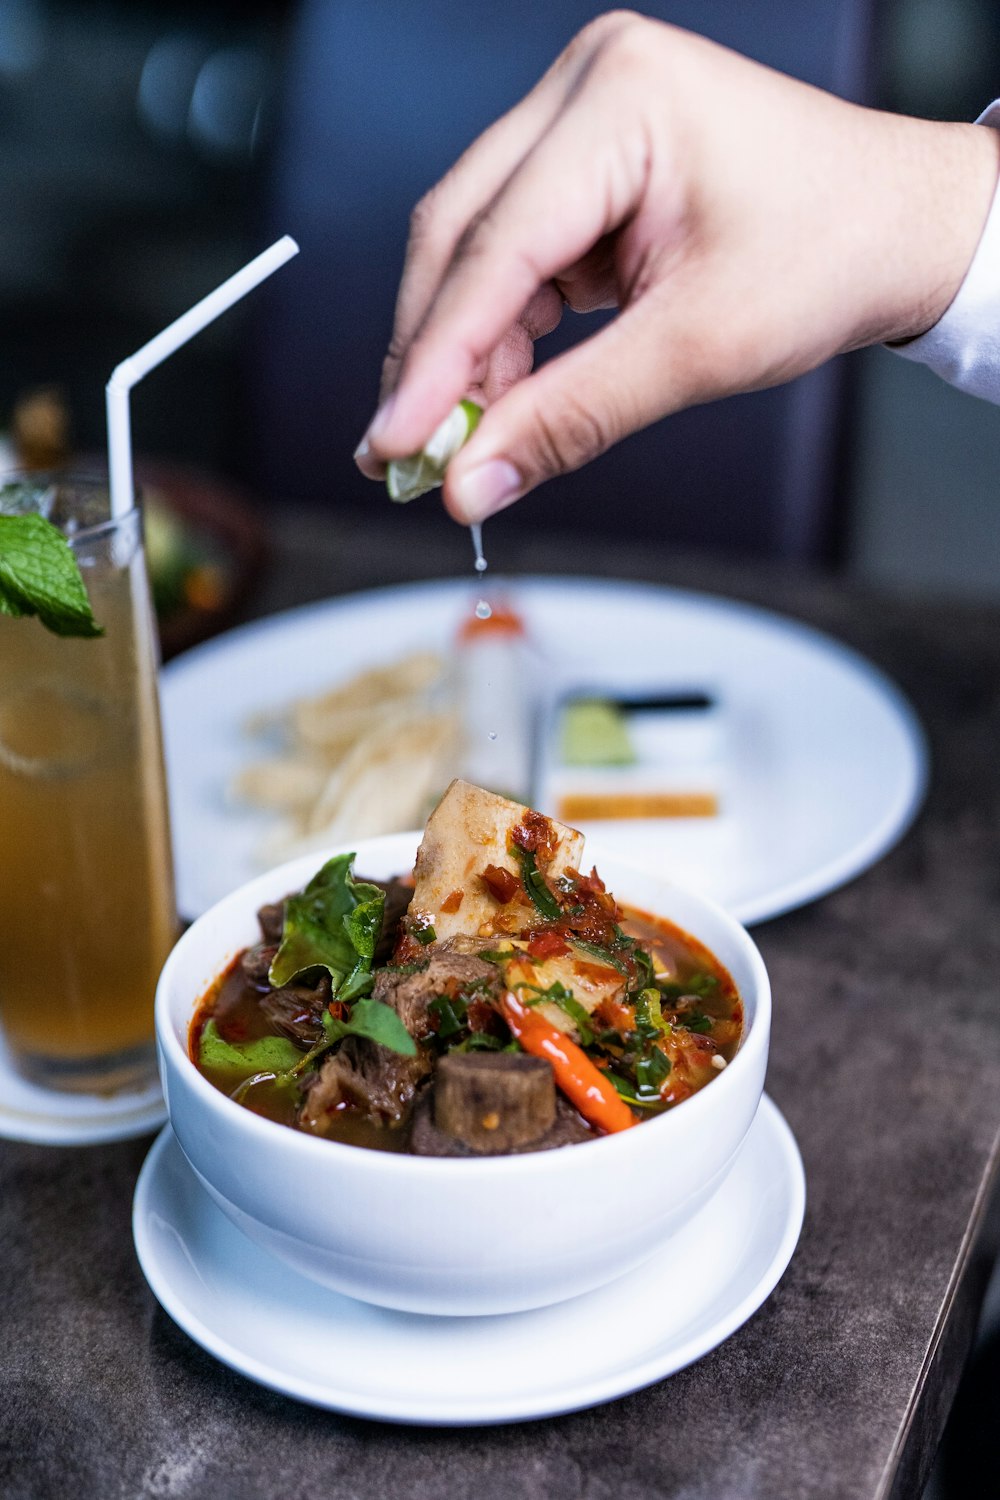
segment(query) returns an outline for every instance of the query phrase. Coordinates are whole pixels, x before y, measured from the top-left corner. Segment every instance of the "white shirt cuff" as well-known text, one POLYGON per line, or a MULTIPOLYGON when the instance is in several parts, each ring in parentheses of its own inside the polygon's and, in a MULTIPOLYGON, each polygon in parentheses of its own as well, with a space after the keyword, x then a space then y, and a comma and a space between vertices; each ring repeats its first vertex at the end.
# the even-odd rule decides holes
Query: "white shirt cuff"
MULTIPOLYGON (((893 347, 893 352, 905 358, 925 364, 949 383, 969 393, 1000 405, 1000 187, 999 183, 974 257, 956 296, 942 318, 926 333, 904 345, 893 347)), ((975 122, 1000 129, 1000 100, 996 100, 975 122)))

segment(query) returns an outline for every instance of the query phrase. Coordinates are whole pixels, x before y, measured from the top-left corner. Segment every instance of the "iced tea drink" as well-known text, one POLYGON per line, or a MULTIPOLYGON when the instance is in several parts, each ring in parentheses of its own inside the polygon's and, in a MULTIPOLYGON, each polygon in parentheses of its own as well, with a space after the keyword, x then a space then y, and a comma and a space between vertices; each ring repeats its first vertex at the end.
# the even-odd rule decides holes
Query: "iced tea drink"
POLYGON ((155 1079, 153 1003, 157 975, 177 933, 156 682, 156 650, 138 510, 110 521, 106 489, 98 483, 60 481, 38 484, 35 498, 18 489, 18 509, 35 505, 69 539, 104 636, 93 640, 52 635, 36 618, 0 618, 0 1023, 14 1063, 29 1080, 56 1089, 105 1092, 144 1087, 155 1079))

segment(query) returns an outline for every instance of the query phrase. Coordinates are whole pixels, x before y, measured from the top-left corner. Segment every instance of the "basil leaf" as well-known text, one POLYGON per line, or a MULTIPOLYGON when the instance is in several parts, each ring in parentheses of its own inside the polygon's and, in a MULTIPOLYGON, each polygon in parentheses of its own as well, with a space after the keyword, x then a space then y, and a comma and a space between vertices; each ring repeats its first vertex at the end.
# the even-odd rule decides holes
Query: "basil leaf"
POLYGON ((385 895, 380 887, 353 879, 351 869, 354 853, 333 857, 312 879, 303 892, 286 900, 282 941, 269 970, 269 982, 279 989, 310 969, 325 968, 330 975, 335 998, 351 999, 372 988, 371 966, 382 925, 385 895))
POLYGON ((417 1050, 415 1041, 407 1030, 397 1012, 383 1002, 370 999, 361 999, 354 1004, 346 1021, 338 1020, 325 1011, 321 1022, 328 1042, 332 1044, 348 1036, 362 1037, 379 1044, 401 1055, 414 1056, 417 1050))
POLYGON ((301 1060, 302 1052, 288 1039, 274 1035, 262 1037, 250 1042, 235 1044, 227 1042, 219 1033, 214 1019, 210 1019, 203 1028, 199 1043, 199 1067, 230 1077, 234 1081, 259 1073, 271 1073, 278 1074, 286 1072, 301 1060))
POLYGON ((57 527, 39 514, 0 515, 0 613, 13 617, 37 616, 45 627, 58 635, 91 638, 103 635, 103 629, 96 623, 78 564, 68 543, 57 527))
POLYGON ((511 848, 520 863, 523 884, 530 899, 540 914, 548 920, 558 920, 562 914, 558 902, 546 883, 537 866, 537 862, 533 852, 512 843, 511 848))

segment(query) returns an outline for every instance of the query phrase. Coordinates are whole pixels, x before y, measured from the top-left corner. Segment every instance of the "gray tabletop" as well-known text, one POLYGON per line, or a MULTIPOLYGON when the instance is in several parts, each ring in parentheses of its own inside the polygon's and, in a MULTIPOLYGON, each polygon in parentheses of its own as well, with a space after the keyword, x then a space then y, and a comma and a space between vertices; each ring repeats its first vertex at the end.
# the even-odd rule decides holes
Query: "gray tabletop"
MULTIPOLYGON (((756 929, 776 995, 768 1089, 797 1135, 807 1172, 808 1204, 802 1240, 783 1281, 757 1314, 723 1346, 670 1380, 596 1410, 512 1427, 460 1430, 389 1427, 314 1410, 258 1387, 212 1360, 160 1311, 137 1267, 130 1236, 131 1192, 149 1140, 69 1150, 0 1142, 0 1489, 7 1500, 59 1497, 290 1497, 508 1500, 514 1494, 548 1500, 748 1500, 877 1500, 918 1496, 970 1339, 992 1247, 985 1229, 1000 1127, 1000 932, 995 909, 1000 887, 1000 612, 893 602, 772 569, 710 565, 620 544, 546 541, 496 526, 493 560, 512 572, 579 572, 684 584, 763 603, 821 627, 863 652, 900 682, 926 725, 934 766, 927 803, 915 826, 886 858, 841 891, 756 929)), ((273 572, 255 602, 258 613, 348 589, 466 571, 471 557, 463 534, 401 518, 359 528, 293 512, 283 519, 273 572)))

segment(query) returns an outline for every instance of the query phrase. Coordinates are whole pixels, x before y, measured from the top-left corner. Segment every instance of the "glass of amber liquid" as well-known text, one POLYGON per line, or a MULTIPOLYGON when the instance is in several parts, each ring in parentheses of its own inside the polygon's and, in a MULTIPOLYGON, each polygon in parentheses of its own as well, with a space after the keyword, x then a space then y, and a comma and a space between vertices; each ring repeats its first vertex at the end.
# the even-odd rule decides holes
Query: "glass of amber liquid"
POLYGON ((0 618, 0 1022, 13 1066, 30 1082, 58 1090, 105 1094, 144 1089, 156 1080, 152 1005, 158 973, 177 934, 156 678, 157 646, 143 550, 141 513, 136 509, 112 520, 106 482, 32 476, 0 487, 0 513, 36 511, 58 526, 72 548, 103 635, 94 639, 65 638, 49 632, 37 618, 0 618))

